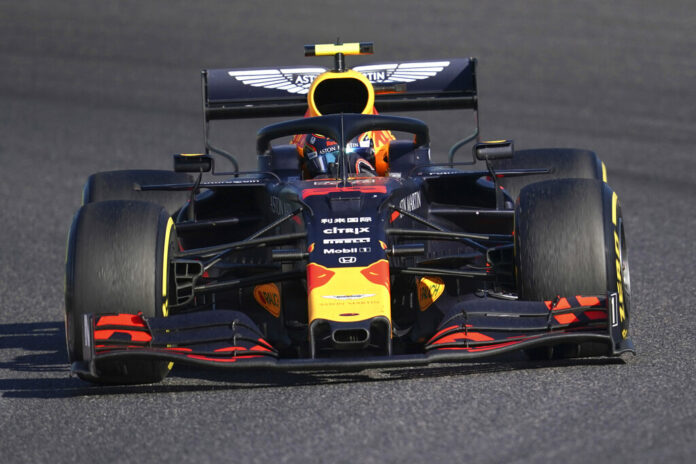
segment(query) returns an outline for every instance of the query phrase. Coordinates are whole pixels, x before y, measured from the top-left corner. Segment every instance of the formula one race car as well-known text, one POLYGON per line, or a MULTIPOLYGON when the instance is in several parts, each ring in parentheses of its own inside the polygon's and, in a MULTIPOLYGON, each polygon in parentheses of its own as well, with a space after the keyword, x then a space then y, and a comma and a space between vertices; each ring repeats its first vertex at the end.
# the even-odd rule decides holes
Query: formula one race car
POLYGON ((428 126, 420 120, 376 113, 438 109, 477 109, 475 58, 365 65, 346 69, 345 56, 372 53, 372 43, 305 46, 307 56, 334 56, 334 68, 214 69, 202 71, 206 129, 205 154, 174 155, 174 172, 133 170, 97 173, 89 177, 69 234, 66 271, 66 335, 72 370, 85 380, 102 383, 142 383, 163 380, 174 362, 222 368, 261 368, 294 370, 384 367, 463 361, 520 349, 533 359, 617 355, 634 350, 628 335, 630 281, 621 205, 606 181, 605 166, 592 151, 573 149, 539 149, 514 151, 512 141, 479 142, 477 131, 453 146, 447 164, 431 163, 428 126), (212 155, 235 159, 209 142, 210 121, 270 115, 299 118, 261 128, 257 136, 258 171, 216 173, 212 155), (455 151, 476 138, 471 161, 454 162, 455 151))

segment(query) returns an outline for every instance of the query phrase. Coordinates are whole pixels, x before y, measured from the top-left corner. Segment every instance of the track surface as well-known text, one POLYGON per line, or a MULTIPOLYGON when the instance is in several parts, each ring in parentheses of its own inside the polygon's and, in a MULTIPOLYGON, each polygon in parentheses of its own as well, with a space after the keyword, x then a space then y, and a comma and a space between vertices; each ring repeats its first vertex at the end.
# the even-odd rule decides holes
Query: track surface
MULTIPOLYGON (((0 2, 0 149, 2 216, 0 235, 0 458, 4 462, 221 462, 549 462, 686 462, 696 454, 696 403, 694 237, 696 90, 696 9, 691 2, 485 2, 403 1, 395 2, 302 2, 301 8, 294 2, 138 2, 0 2), (514 138, 518 148, 553 146, 594 148, 607 164, 610 182, 623 202, 629 242, 633 293, 632 335, 640 354, 627 364, 590 361, 555 363, 506 362, 330 375, 232 375, 176 368, 162 385, 98 389, 68 376, 62 324, 62 286, 65 237, 86 176, 95 171, 129 168, 170 168, 170 153, 202 149, 198 72, 201 67, 316 64, 302 56, 302 44, 333 41, 338 36, 347 41, 374 40, 378 61, 473 56, 480 58, 481 119, 484 138, 514 138)), ((252 167, 254 132, 265 120, 232 124, 224 136, 235 142, 244 165, 252 167)), ((435 137, 468 133, 465 123, 434 115, 435 137)))

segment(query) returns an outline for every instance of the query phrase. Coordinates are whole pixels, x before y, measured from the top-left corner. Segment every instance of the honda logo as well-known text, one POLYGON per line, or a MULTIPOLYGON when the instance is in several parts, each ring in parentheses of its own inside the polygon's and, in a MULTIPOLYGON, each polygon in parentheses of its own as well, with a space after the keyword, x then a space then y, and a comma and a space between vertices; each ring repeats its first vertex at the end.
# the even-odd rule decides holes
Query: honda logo
POLYGON ((356 262, 357 258, 353 256, 350 256, 346 257, 339 257, 338 261, 342 264, 351 264, 356 262))

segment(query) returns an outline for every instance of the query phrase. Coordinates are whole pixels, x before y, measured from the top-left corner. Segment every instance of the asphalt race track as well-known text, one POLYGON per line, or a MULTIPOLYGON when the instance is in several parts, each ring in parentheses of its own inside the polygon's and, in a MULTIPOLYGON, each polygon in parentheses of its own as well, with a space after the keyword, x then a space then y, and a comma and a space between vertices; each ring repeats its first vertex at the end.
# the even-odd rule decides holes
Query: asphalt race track
MULTIPOLYGON (((0 175, 0 462, 145 462, 551 462, 581 463, 690 462, 696 454, 695 247, 696 151, 696 8, 691 0, 590 2, 460 1, 339 2, 332 0, 292 2, 126 1, 122 2, 1 0, 0 5, 0 175), (513 138, 518 148, 551 146, 593 148, 607 164, 610 182, 623 204, 630 250, 632 297, 632 336, 639 354, 629 361, 583 360, 544 363, 509 360, 427 368, 316 374, 221 373, 176 367, 162 384, 133 387, 93 387, 69 375, 63 332, 63 267, 67 230, 80 201, 82 184, 91 172, 131 168, 170 169, 172 153, 203 149, 199 75, 200 68, 330 64, 322 58, 304 58, 302 44, 333 42, 337 36, 346 41, 374 41, 379 61, 477 56, 483 139, 513 138)), ((255 120, 224 125, 214 134, 249 167, 254 166, 255 131, 268 121, 255 120)), ((437 159, 442 160, 448 143, 469 132, 470 118, 438 113, 430 116, 437 159)))

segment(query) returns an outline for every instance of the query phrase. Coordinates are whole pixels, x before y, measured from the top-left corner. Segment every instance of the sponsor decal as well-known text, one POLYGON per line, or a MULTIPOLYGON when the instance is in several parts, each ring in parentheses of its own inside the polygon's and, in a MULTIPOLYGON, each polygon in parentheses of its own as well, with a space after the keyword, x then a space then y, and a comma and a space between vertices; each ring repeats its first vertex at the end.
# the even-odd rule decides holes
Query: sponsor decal
POLYGON ((340 254, 346 254, 367 253, 371 253, 371 247, 352 247, 350 248, 327 248, 323 250, 323 254, 327 255, 340 254))
POLYGON ((391 83, 397 83, 401 84, 429 78, 435 76, 445 68, 450 65, 450 61, 430 61, 432 62, 399 63, 357 66, 352 69, 365 75, 370 82, 374 84, 391 83))
POLYGON ((366 243, 370 243, 370 237, 359 238, 351 238, 323 239, 323 245, 332 244, 349 244, 366 243))
POLYGON ((258 184, 264 181, 261 179, 233 179, 235 180, 215 181, 208 181, 201 184, 201 186, 210 185, 223 185, 246 184, 258 184))
POLYGON ((284 91, 295 94, 307 94, 311 85, 315 78, 326 71, 326 69, 318 67, 314 68, 263 69, 231 71, 227 74, 246 85, 284 91))
POLYGON ((371 297, 376 295, 374 294, 355 294, 351 295, 322 295, 322 297, 327 299, 344 300, 354 300, 366 298, 371 297))
POLYGON ((371 226, 363 226, 360 224, 370 224, 372 221, 372 217, 344 217, 322 218, 321 223, 328 227, 321 229, 321 232, 324 237, 322 241, 324 255, 354 255, 352 256, 342 256, 337 260, 341 264, 351 264, 357 262, 356 254, 363 253, 371 253, 371 246, 356 246, 334 247, 330 245, 345 245, 370 244, 372 239, 368 236, 364 236, 360 237, 360 235, 369 235, 371 232, 371 226))
POLYGON ((621 334, 623 339, 627 338, 628 332, 625 327, 626 319, 626 311, 624 299, 624 294, 623 290, 624 286, 621 257, 621 244, 618 233, 617 217, 618 197, 616 193, 613 193, 612 198, 612 221, 615 227, 614 232, 614 240, 615 254, 616 258, 615 262, 617 281, 618 311, 619 318, 622 328, 621 334))
POLYGON ((372 217, 351 217, 343 218, 338 217, 338 218, 321 218, 321 224, 333 224, 354 223, 367 223, 372 222, 372 217))
POLYGON ((423 277, 418 282, 418 297, 419 307, 421 311, 425 311, 443 294, 445 286, 443 280, 438 277, 423 277))
POLYGON ((444 170, 442 171, 438 171, 437 174, 438 176, 455 175, 459 175, 463 172, 459 171, 453 170, 444 170))
POLYGON ((358 248, 357 247, 354 247, 350 248, 328 248, 323 250, 324 255, 325 254, 342 254, 357 253, 358 248))
MULTIPOLYGON (((233 70, 228 72, 229 76, 241 82, 245 85, 283 91, 293 94, 303 95, 308 93, 310 86, 317 77, 326 71, 326 68, 316 67, 297 68, 233 70)), ((450 61, 433 61, 429 62, 399 63, 359 66, 352 69, 363 74, 372 84, 403 84, 433 77, 450 65, 450 61)))
POLYGON ((410 194, 399 201, 399 208, 406 211, 410 212, 421 207, 421 198, 420 191, 417 191, 410 194))
POLYGON ((386 70, 378 71, 368 71, 366 70, 363 74, 372 82, 384 82, 387 78, 387 72, 386 70))
POLYGON ((281 309, 281 302, 280 291, 277 285, 273 283, 259 285, 254 287, 253 296, 257 303, 275 317, 279 317, 281 309))
POLYGON ((351 178, 350 182, 352 183, 350 184, 361 185, 373 184, 377 183, 378 178, 365 178, 355 179, 351 178))
MULTIPOLYGON (((619 320, 622 326, 624 327, 626 317, 626 313, 624 299, 622 272, 622 265, 619 257, 621 253, 619 237, 616 229, 614 232, 614 242, 616 257, 616 271, 617 283, 618 305, 619 320)), ((627 330, 624 328, 622 329, 622 338, 626 338, 628 334, 627 330)))
POLYGON ((340 150, 338 146, 334 144, 333 146, 329 146, 321 149, 320 151, 319 149, 319 154, 322 155, 340 150))
POLYGON ((276 196, 270 196, 270 208, 272 212, 276 215, 280 216, 288 214, 293 211, 292 205, 288 202, 282 200, 276 196))
POLYGON ((323 233, 328 235, 339 234, 356 234, 354 235, 365 233, 369 233, 370 231, 369 227, 335 227, 329 228, 323 230, 323 233))

